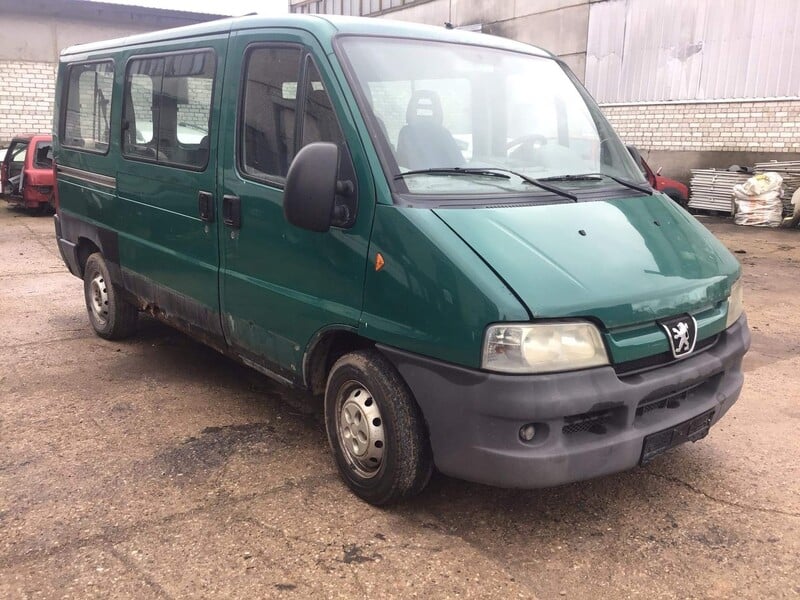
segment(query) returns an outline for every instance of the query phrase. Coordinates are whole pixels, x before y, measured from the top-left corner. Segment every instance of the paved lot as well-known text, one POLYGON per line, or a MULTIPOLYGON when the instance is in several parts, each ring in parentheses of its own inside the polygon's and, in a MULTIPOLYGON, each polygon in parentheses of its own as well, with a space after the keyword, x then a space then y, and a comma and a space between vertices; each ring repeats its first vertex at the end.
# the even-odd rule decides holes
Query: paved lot
POLYGON ((319 404, 287 390, 154 321, 142 319, 138 338, 124 343, 105 342, 91 334, 83 303, 81 282, 67 273, 57 254, 50 217, 34 217, 0 207, 0 598, 350 597, 647 598, 780 598, 800 595, 800 232, 740 229, 718 220, 704 220, 744 263, 747 307, 754 335, 743 396, 705 441, 677 449, 641 470, 550 490, 528 491, 498 490, 437 476, 424 494, 403 506, 380 510, 361 503, 340 484, 327 447, 319 404))

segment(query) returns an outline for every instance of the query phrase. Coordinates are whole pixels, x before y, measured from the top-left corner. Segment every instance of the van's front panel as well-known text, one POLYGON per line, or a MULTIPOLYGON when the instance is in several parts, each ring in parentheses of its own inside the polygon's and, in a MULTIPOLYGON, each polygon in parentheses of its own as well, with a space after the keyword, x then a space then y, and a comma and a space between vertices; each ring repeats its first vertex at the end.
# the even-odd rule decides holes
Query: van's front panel
POLYGON ((376 341, 407 382, 424 412, 437 468, 448 474, 495 485, 530 487, 554 485, 618 471, 645 462, 679 442, 700 440, 737 399, 742 385, 741 361, 750 341, 737 290, 740 268, 734 257, 699 223, 663 195, 653 192, 593 101, 551 56, 435 41, 342 36, 337 47, 372 129, 394 205, 378 209, 370 251, 382 251, 393 268, 368 274, 362 331, 376 341), (528 312, 523 316, 490 315, 487 307, 500 307, 507 292, 528 312), (494 280, 473 288, 481 272, 477 265, 490 269, 494 280), (447 248, 448 261, 439 263, 441 248, 447 248))
POLYGON ((669 448, 668 442, 659 441, 659 435, 671 437, 680 432, 680 426, 704 416, 703 422, 697 424, 694 441, 703 437, 737 400, 743 383, 742 356, 751 341, 745 317, 723 332, 712 348, 670 365, 622 377, 611 367, 538 375, 506 375, 458 367, 387 347, 382 347, 411 387, 425 414, 437 467, 447 475, 504 487, 547 487, 621 471, 649 461, 655 454, 645 452, 648 440, 656 453, 669 448))
POLYGON ((231 37, 226 75, 225 126, 222 142, 225 152, 220 199, 223 204, 220 234, 221 259, 221 295, 224 332, 233 352, 248 362, 295 380, 302 375, 303 357, 313 336, 325 328, 357 329, 361 310, 364 274, 374 201, 371 177, 340 89, 329 70, 328 60, 311 34, 273 29, 238 32, 231 37), (289 225, 283 213, 283 188, 288 168, 298 149, 316 140, 337 143, 341 151, 339 180, 352 183, 351 199, 357 211, 351 223, 320 234, 289 225))

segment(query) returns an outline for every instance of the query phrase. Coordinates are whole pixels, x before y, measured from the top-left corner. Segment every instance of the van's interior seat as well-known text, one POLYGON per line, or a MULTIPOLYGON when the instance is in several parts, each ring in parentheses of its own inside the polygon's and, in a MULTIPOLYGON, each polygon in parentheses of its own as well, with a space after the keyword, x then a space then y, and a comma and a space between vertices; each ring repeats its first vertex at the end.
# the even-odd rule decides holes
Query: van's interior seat
POLYGON ((406 114, 406 125, 399 131, 397 147, 397 160, 399 165, 411 169, 417 169, 460 166, 465 162, 452 135, 443 125, 443 113, 440 98, 436 92, 429 90, 417 90, 411 95, 406 114))

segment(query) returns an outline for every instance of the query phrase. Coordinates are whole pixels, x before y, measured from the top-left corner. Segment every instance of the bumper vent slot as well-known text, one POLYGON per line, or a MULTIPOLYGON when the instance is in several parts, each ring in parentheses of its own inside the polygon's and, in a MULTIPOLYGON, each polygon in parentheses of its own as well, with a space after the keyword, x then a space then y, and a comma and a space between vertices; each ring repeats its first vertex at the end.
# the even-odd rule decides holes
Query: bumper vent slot
POLYGON ((705 384, 711 379, 699 383, 665 396, 640 400, 638 404, 635 414, 637 418, 656 410, 670 409, 679 408, 683 403, 689 399, 689 393, 705 384))
POLYGON ((564 418, 565 424, 562 428, 562 434, 567 435, 585 432, 600 435, 607 433, 607 425, 611 422, 613 415, 613 410, 601 410, 581 414, 568 416, 564 418))
POLYGON ((683 400, 685 400, 687 396, 687 390, 664 398, 640 402, 636 410, 636 416, 638 417, 655 410, 678 408, 683 400))

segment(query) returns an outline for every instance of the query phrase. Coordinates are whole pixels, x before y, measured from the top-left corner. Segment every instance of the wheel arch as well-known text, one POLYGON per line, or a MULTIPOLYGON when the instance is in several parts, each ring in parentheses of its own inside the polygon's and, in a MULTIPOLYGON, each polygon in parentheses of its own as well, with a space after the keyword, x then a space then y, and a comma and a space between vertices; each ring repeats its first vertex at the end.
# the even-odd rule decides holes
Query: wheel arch
POLYGON ((80 276, 83 277, 85 270, 86 263, 90 255, 99 251, 102 255, 102 251, 96 242, 86 237, 80 236, 76 248, 77 264, 80 276))
POLYGON ((329 372, 334 363, 342 356, 350 352, 374 347, 374 342, 358 334, 354 328, 343 326, 331 326, 318 331, 313 337, 307 348, 303 358, 303 384, 311 393, 315 395, 324 393, 329 372))
POLYGON ((100 252, 107 263, 111 272, 112 280, 118 283, 119 267, 120 262, 118 233, 114 230, 106 228, 76 216, 59 211, 56 216, 56 228, 57 236, 70 246, 74 245, 74 254, 79 277, 83 277, 87 258, 94 252, 100 252))

